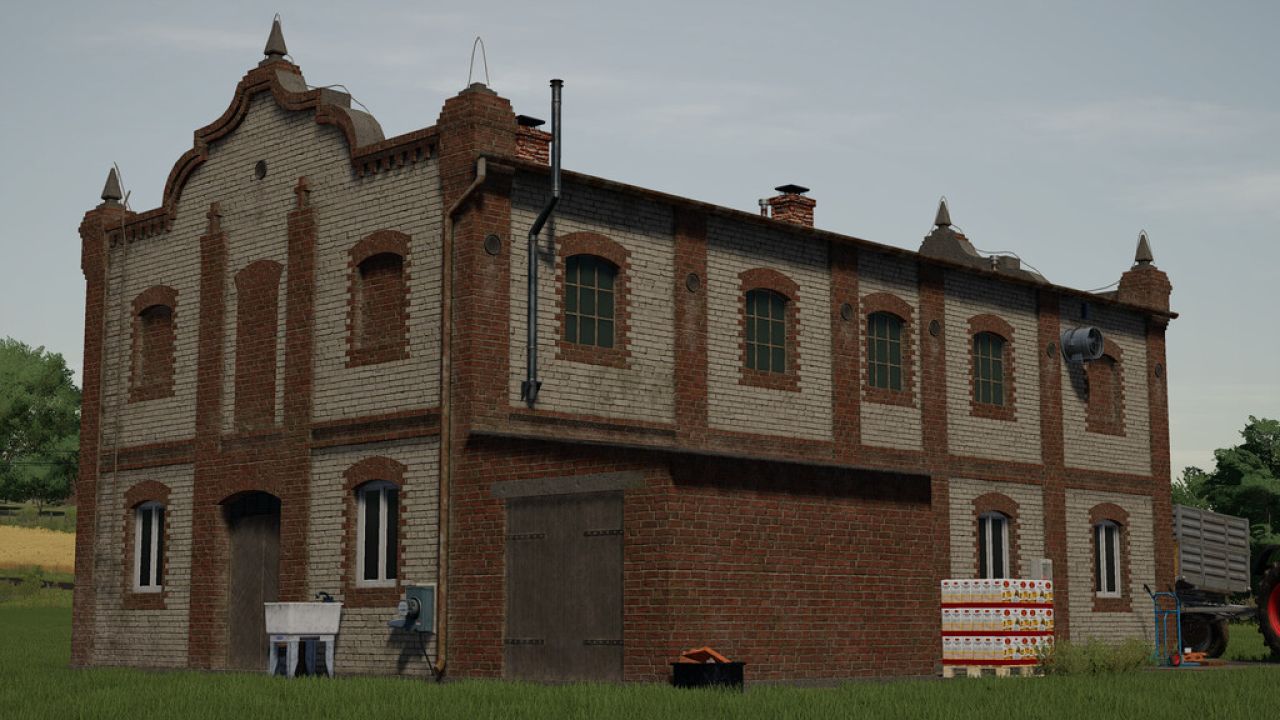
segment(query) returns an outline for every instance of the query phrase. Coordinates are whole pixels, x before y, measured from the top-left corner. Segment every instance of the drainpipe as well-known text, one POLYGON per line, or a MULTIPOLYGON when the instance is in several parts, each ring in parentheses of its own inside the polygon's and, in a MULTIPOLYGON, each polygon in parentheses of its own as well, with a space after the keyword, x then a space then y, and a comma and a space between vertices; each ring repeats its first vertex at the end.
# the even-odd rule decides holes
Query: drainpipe
POLYGON ((553 79, 549 82, 552 90, 552 196, 535 221, 528 234, 527 307, 527 345, 526 352, 527 368, 526 377, 521 386, 521 395, 531 409, 535 405, 541 381, 537 379, 537 363, 538 259, 537 254, 539 233, 557 205, 561 195, 560 161, 561 151, 561 91, 563 80, 553 79))
POLYGON ((434 671, 437 680, 443 677, 446 665, 447 598, 449 503, 450 482, 452 473, 451 344, 454 325, 452 321, 453 264, 452 245, 455 215, 487 178, 487 165, 484 157, 477 159, 475 179, 451 205, 445 213, 442 231, 442 276, 440 400, 440 451, 438 473, 438 562, 436 619, 437 623, 437 650, 434 671))

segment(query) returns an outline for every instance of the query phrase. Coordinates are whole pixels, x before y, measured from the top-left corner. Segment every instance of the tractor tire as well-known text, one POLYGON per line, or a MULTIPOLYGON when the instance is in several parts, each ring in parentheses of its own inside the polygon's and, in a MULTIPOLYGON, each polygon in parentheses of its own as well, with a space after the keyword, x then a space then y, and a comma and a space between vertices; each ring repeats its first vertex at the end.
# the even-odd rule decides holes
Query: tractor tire
POLYGON ((1264 642, 1271 650, 1273 657, 1280 657, 1280 560, 1272 564, 1261 577, 1257 598, 1259 629, 1263 636, 1264 642))
POLYGON ((1229 631, 1227 622, 1207 615, 1193 614, 1183 614, 1181 619, 1182 643, 1184 647, 1189 647, 1192 652, 1203 652, 1208 658, 1218 658, 1225 652, 1228 642, 1229 631))

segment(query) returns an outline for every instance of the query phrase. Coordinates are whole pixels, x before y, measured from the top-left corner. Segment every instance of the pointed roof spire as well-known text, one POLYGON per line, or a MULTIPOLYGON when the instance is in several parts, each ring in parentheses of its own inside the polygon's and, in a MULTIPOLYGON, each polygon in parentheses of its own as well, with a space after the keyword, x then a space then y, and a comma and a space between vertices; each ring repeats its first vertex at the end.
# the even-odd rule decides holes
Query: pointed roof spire
POLYGON ((941 198, 935 219, 935 226, 944 227, 951 226, 951 221, 947 201, 945 196, 941 198))
POLYGON ((118 204, 123 197, 118 175, 116 170, 113 166, 110 171, 101 195, 101 199, 106 203, 110 205, 118 204))
POLYGON ((1153 255, 1146 232, 1143 229, 1140 233, 1135 259, 1135 264, 1142 265, 1150 265, 1154 259, 1153 255))
POLYGON ((272 27, 265 47, 263 53, 266 57, 268 61, 282 59, 288 53, 282 32, 280 15, 278 13, 273 20, 272 27))

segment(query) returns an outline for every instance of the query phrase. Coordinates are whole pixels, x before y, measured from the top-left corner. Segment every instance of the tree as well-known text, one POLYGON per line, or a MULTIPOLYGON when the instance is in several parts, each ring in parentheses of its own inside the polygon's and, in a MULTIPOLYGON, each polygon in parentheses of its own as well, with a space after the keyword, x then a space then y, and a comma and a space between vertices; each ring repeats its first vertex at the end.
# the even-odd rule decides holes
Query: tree
POLYGON ((1280 543, 1280 421, 1250 416, 1242 434, 1244 441, 1241 445, 1215 450, 1215 468, 1210 474, 1194 467, 1184 469, 1182 478, 1174 484, 1174 502, 1209 508, 1213 511, 1248 518, 1254 545, 1280 543))
POLYGON ((10 338, 0 339, 0 497, 16 501, 34 501, 38 506, 63 500, 69 495, 78 464, 80 391, 73 382, 71 371, 60 354, 47 352, 43 347, 34 348, 10 338))

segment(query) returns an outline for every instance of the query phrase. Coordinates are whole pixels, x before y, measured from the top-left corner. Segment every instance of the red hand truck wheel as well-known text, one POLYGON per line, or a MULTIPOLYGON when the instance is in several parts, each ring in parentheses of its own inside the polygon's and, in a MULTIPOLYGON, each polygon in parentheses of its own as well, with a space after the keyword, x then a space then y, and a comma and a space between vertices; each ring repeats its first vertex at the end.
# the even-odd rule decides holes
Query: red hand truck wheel
POLYGON ((1174 667, 1179 667, 1182 662, 1182 657, 1180 653, 1176 653, 1170 656, 1170 665, 1174 667))

